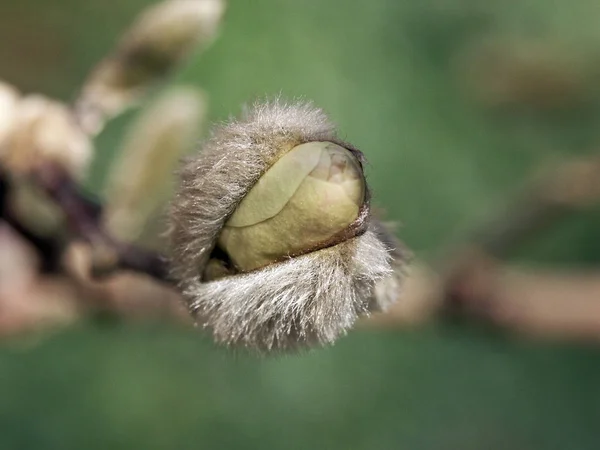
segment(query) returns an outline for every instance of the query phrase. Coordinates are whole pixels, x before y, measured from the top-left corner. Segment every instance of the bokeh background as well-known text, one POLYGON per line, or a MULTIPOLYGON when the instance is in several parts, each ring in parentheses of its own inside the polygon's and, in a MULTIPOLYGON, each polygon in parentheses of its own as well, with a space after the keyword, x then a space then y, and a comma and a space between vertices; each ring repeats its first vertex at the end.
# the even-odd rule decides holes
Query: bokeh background
MULTIPOLYGON (((0 449, 318 448, 337 449, 597 449, 600 445, 600 349, 591 345, 527 340, 464 324, 434 324, 414 329, 355 331, 331 348, 288 357, 263 358, 216 348, 204 333, 161 324, 128 325, 96 322, 69 328, 51 336, 12 339, 0 344, 0 449)), ((536 168, 597 151, 600 138, 600 4, 591 0, 491 0, 486 2, 475 0, 232 0, 216 44, 185 66, 172 82, 201 86, 208 94, 211 121, 225 119, 254 98, 270 95, 310 98, 325 109, 339 125, 343 136, 364 151, 370 163, 368 174, 378 205, 403 225, 399 234, 420 260, 431 259, 472 224, 494 211, 536 168)), ((147 0, 0 0, 0 76, 26 91, 40 91, 64 100, 72 99, 89 69, 106 53, 147 0)), ((600 209, 571 216, 528 244, 513 258, 520 263, 586 268, 600 261, 600 209)), ((87 186, 100 194, 115 151, 136 110, 117 119, 98 139, 98 156, 87 186)))

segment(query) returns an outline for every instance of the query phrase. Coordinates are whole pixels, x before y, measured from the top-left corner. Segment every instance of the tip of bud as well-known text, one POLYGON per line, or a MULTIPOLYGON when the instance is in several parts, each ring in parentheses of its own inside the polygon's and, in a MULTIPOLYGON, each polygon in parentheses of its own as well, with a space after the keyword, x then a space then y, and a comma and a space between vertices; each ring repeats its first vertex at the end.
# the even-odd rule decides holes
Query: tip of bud
POLYGON ((332 192, 325 196, 325 200, 333 202, 337 202, 340 198, 349 200, 360 207, 364 203, 365 189, 364 176, 362 167, 356 157, 347 149, 331 142, 317 143, 323 146, 319 163, 309 175, 310 177, 324 181, 330 184, 340 186, 337 190, 332 192), (339 196, 332 196, 335 192, 339 196))

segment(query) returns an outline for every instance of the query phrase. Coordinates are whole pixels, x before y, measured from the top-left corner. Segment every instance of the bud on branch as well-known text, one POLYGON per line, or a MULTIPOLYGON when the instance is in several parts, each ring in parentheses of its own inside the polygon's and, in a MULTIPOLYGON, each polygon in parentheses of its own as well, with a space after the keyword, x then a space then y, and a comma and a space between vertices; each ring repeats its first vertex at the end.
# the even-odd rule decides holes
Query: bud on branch
POLYGON ((241 120, 228 123, 216 129, 200 153, 186 162, 181 171, 181 184, 171 204, 170 229, 173 275, 178 280, 192 312, 199 321, 212 328, 218 341, 267 350, 280 350, 332 342, 349 328, 360 315, 385 308, 397 298, 403 267, 403 254, 394 237, 370 213, 368 185, 363 174, 363 154, 337 137, 334 127, 322 111, 309 104, 285 104, 278 101, 254 106, 241 120))

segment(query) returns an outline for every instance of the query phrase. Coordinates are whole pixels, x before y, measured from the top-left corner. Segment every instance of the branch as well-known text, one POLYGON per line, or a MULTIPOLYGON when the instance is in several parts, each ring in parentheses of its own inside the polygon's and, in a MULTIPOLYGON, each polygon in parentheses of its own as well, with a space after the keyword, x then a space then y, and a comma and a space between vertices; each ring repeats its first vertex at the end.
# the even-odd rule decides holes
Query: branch
POLYGON ((10 203, 11 187, 8 178, 0 166, 0 219, 4 221, 25 240, 29 242, 37 251, 40 257, 41 265, 40 270, 44 273, 54 273, 58 271, 60 266, 60 257, 64 248, 63 244, 60 240, 40 235, 31 230, 27 227, 17 218, 12 209, 10 203))
POLYGON ((142 273, 163 282, 170 283, 167 264, 165 258, 160 254, 136 247, 136 246, 118 241, 108 234, 101 224, 101 217, 102 207, 84 195, 74 180, 63 170, 58 165, 45 164, 35 171, 34 180, 56 203, 64 213, 69 227, 75 236, 91 244, 93 259, 92 272, 97 275, 106 275, 120 269, 130 270, 142 273))
MULTIPOLYGON (((34 177, 39 186, 53 199, 63 212, 74 238, 84 240, 92 247, 92 274, 98 276, 107 275, 121 269, 142 273, 161 282, 170 284, 166 259, 161 255, 114 239, 102 228, 100 220, 102 208, 98 203, 85 196, 75 182, 59 166, 47 164, 36 171, 34 177)), ((10 225, 19 235, 36 249, 41 259, 43 273, 57 273, 61 266, 61 258, 66 248, 66 243, 59 236, 43 236, 36 233, 24 224, 13 212, 10 205, 11 185, 9 178, 0 167, 0 218, 10 225)))
POLYGON ((530 239, 534 239, 565 217, 592 206, 600 201, 600 156, 593 157, 570 161, 534 180, 504 209, 490 220, 484 222, 451 250, 435 270, 423 265, 416 265, 407 280, 403 297, 388 313, 377 315, 367 321, 367 325, 388 326, 420 323, 437 315, 454 318, 464 317, 489 323, 522 333, 556 337, 582 338, 600 341, 600 271, 586 273, 554 270, 526 270, 508 266, 501 261, 530 239))

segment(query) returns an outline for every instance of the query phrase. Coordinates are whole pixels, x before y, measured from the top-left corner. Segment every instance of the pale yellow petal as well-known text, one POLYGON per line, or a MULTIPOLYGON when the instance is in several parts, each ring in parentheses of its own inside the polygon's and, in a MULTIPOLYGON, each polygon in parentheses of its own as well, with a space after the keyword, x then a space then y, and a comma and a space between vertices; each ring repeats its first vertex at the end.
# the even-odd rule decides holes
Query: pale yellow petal
POLYGON ((300 185, 319 163, 323 150, 327 143, 319 142, 311 142, 297 146, 278 160, 260 179, 245 197, 229 220, 226 226, 235 227, 240 227, 252 225, 268 219, 280 212, 294 194, 300 185))
MULTIPOLYGON (((348 227, 357 217, 364 200, 365 185, 360 164, 348 150, 331 143, 317 143, 324 149, 318 157, 318 163, 310 174, 304 178, 293 194, 278 212, 268 219, 243 226, 232 226, 228 222, 219 237, 219 245, 227 252, 235 266, 240 270, 245 271, 256 269, 287 257, 306 252, 317 247, 348 227)), ((263 198, 269 196, 266 191, 263 198)))

